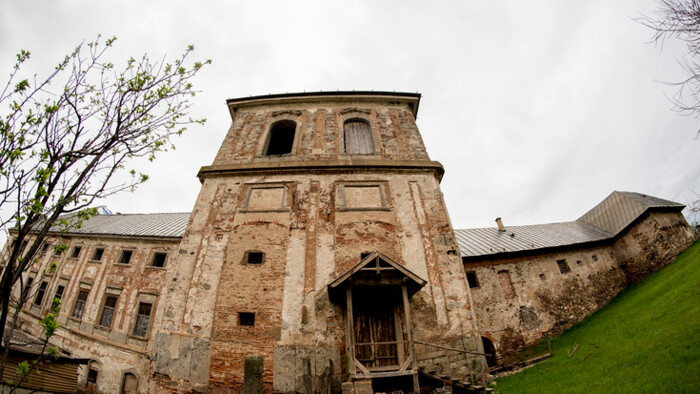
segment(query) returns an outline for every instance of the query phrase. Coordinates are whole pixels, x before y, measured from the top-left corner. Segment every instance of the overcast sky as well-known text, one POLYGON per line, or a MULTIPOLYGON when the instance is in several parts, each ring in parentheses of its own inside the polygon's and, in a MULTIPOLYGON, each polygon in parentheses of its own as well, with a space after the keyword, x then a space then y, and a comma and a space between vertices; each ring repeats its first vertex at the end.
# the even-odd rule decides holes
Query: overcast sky
POLYGON ((700 141, 694 140, 700 121, 674 113, 667 97, 676 91, 659 81, 677 81, 684 77, 677 62, 685 47, 669 40, 663 49, 648 43, 653 33, 631 19, 656 12, 656 1, 465 1, 461 2, 371 1, 277 1, 43 1, 25 0, 0 2, 0 71, 8 74, 20 48, 33 53, 28 69, 43 76, 81 41, 93 39, 99 34, 119 38, 109 56, 117 65, 147 52, 154 58, 178 56, 189 43, 196 46, 195 57, 214 60, 194 82, 200 91, 192 114, 209 119, 204 127, 194 127, 176 142, 177 150, 166 154, 145 169, 152 179, 136 191, 109 198, 105 203, 115 213, 184 212, 192 209, 200 187, 196 174, 201 165, 210 165, 231 122, 224 100, 259 94, 328 90, 375 90, 420 92, 422 96, 417 122, 430 155, 447 169, 441 185, 454 228, 491 227, 499 215, 507 226, 575 220, 614 190, 635 191, 687 204, 693 188, 700 193, 700 141))

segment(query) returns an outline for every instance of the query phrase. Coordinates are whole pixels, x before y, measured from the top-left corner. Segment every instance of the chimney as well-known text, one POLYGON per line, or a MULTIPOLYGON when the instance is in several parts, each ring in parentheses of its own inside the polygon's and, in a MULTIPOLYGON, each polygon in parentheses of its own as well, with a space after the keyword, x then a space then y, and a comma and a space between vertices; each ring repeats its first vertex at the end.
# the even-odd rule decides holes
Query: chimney
POLYGON ((504 226, 500 217, 499 217, 495 219, 495 220, 497 224, 498 228, 499 231, 504 232, 506 231, 504 226))

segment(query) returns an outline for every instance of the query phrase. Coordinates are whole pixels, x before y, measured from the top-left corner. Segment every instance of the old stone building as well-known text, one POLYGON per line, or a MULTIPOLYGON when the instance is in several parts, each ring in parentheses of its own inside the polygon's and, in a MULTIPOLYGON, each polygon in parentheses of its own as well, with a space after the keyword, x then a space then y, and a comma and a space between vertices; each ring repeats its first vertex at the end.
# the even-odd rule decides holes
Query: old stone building
POLYGON ((326 92, 252 97, 227 101, 232 123, 213 164, 200 168, 201 191, 191 213, 133 215, 104 212, 71 233, 53 234, 46 242, 69 244, 68 252, 54 257, 48 247, 31 273, 33 296, 23 315, 22 332, 39 333, 35 320, 47 309, 53 294, 64 301, 55 344, 90 362, 82 368, 80 381, 104 392, 238 391, 243 388, 246 356, 262 355, 264 389, 271 392, 327 392, 400 389, 412 392, 418 385, 418 368, 423 366, 463 380, 479 374, 484 363, 483 352, 495 353, 492 363, 540 337, 560 332, 606 303, 625 286, 662 266, 692 242, 692 233, 680 213, 679 204, 637 194, 616 192, 575 222, 497 229, 453 230, 440 190, 443 167, 429 158, 415 122, 420 94, 373 92, 326 92), (47 269, 52 261, 59 264, 55 274, 47 269))

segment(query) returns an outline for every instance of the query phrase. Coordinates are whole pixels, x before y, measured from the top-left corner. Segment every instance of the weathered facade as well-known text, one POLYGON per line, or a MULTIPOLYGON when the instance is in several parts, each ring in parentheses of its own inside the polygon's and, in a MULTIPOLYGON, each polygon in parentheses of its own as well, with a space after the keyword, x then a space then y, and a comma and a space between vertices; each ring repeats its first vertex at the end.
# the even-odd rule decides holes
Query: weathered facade
MULTIPOLYGON (((545 335, 557 333, 601 307, 628 284, 664 265, 692 241, 692 234, 680 213, 681 205, 631 193, 615 193, 576 222, 514 228, 453 230, 439 187, 443 166, 430 160, 415 123, 420 94, 361 92, 333 92, 277 95, 228 100, 232 124, 213 163, 198 171, 202 187, 191 214, 99 215, 74 232, 60 235, 70 249, 60 257, 45 253, 28 277, 33 278, 33 295, 21 330, 38 333, 34 320, 48 308, 50 295, 61 293, 63 304, 56 344, 78 357, 93 359, 80 378, 102 391, 176 392, 199 391, 226 392, 243 390, 246 356, 262 356, 264 390, 272 392, 330 392, 395 387, 410 391, 416 388, 420 365, 463 379, 481 368, 484 359, 477 354, 493 348, 500 357, 545 335), (56 273, 42 275, 52 261, 59 263, 56 273)), ((57 233, 47 243, 59 241, 57 233)))

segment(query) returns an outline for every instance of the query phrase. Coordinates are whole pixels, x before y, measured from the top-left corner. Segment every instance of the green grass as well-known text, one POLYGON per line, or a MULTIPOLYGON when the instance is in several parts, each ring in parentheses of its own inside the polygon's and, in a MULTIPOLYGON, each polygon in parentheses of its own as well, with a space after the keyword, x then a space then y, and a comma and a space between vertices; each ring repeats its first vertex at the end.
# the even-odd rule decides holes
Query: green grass
POLYGON ((624 291, 608 305, 559 337, 552 339, 552 358, 540 364, 514 375, 497 380, 496 390, 501 393, 565 393, 569 392, 620 393, 700 393, 700 242, 696 242, 679 256, 675 262, 624 291), (567 358, 567 348, 570 352, 577 343, 579 347, 573 357, 567 358))

